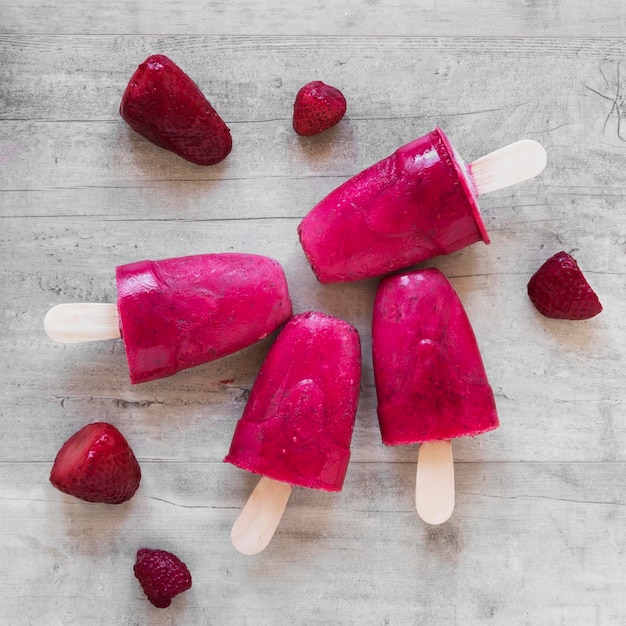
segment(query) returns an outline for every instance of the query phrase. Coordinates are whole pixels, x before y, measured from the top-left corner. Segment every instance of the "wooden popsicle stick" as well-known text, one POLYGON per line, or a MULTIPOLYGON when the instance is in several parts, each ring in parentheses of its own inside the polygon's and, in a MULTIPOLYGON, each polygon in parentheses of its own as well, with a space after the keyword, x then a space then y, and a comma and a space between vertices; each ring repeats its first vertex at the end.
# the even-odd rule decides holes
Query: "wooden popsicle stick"
POLYGON ((55 341, 62 343, 75 343, 95 341, 119 338, 120 334, 117 306, 113 304, 104 303, 74 303, 58 305, 49 310, 44 319, 44 328, 48 336, 55 341))
POLYGON ((545 150, 541 144, 532 140, 521 140, 490 153, 469 164, 469 169, 478 194, 481 195, 507 187, 537 176, 545 168, 547 157, 545 150))
POLYGON ((421 444, 419 449, 416 478, 416 492, 415 497, 416 509, 421 519, 429 524, 435 525, 440 524, 448 520, 454 510, 455 496, 454 467, 451 441, 433 441, 421 444))
POLYGON ((286 483, 276 481, 267 477, 262 477, 250 496, 231 530, 231 540, 234 547, 240 552, 247 555, 254 555, 265 549, 270 542, 279 524, 291 493, 291 486, 286 483))

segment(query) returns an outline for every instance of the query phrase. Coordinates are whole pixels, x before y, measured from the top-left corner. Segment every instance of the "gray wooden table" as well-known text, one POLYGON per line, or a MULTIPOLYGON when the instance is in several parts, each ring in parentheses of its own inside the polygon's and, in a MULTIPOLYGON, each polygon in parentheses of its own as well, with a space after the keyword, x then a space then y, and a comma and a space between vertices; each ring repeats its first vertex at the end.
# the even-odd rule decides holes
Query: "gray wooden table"
POLYGON ((625 366, 626 176, 625 57, 626 7, 621 0, 561 2, 361 0, 307 2, 253 1, 54 2, 2 0, 0 8, 0 368, 0 539, 1 623, 9 625, 322 624, 547 624, 625 624, 626 463, 625 366), (347 178, 437 125, 443 127, 467 161, 521 138, 537 139, 547 148, 549 165, 540 178, 482 198, 481 206, 492 241, 425 264, 443 269, 459 292, 475 330, 500 413, 501 428, 478 438, 455 441, 457 506, 449 523, 430 528, 416 516, 413 499, 417 447, 386 448, 380 443, 371 360, 370 323, 376 280, 327 287, 317 283, 297 242, 296 224, 320 198, 347 178), (114 266, 135 260, 222 251, 245 251, 271 255, 284 265, 296 312, 317 308, 354 323, 362 336, 364 370, 350 465, 343 492, 336 494, 296 489, 270 548, 254 558, 238 554, 229 542, 229 530, 258 478, 222 462, 254 378, 272 339, 225 359, 149 384, 129 386, 122 342, 60 346, 44 336, 41 319, 53 304, 77 301, 114 302, 114 266), (134 69, 149 53, 170 55, 198 83, 232 130, 235 149, 224 163, 208 169, 192 165, 134 135, 117 114, 121 94, 134 69), (144 478, 136 497, 122 506, 90 505, 59 493, 47 482, 51 464, 61 444, 82 425, 97 420, 111 421, 125 433, 141 463, 144 478), (526 282, 542 261, 561 249, 573 253, 604 304, 603 314, 584 323, 541 318, 526 297, 526 282), (189 566, 195 584, 166 611, 151 607, 131 572, 136 550, 145 545, 175 551, 189 566), (301 85, 317 78, 343 89, 349 111, 338 127, 313 139, 299 139, 290 127, 293 98, 301 85))

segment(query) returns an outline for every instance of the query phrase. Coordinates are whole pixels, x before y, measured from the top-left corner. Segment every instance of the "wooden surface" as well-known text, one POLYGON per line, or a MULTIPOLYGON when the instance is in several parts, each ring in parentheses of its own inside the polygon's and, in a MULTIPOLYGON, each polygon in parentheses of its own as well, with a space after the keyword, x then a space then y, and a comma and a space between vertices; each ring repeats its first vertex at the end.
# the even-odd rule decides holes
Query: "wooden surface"
POLYGON ((622 625, 626 622, 626 416, 624 412, 626 224, 625 4, 620 0, 425 2, 389 0, 226 2, 51 2, 2 0, 0 8, 0 363, 0 569, 2 624, 191 625, 373 624, 622 625), (309 269, 296 237, 297 223, 319 199, 353 174, 438 124, 468 161, 522 137, 540 141, 548 150, 548 166, 541 178, 482 198, 481 206, 492 241, 425 264, 443 269, 459 292, 475 330, 500 413, 501 429, 479 437, 455 441, 456 508, 449 522, 433 528, 422 523, 414 509, 416 447, 386 448, 380 443, 371 360, 370 321, 376 281, 321 287, 309 269), (76 346, 55 344, 44 335, 42 321, 50 306, 72 301, 115 302, 114 267, 133 260, 232 250, 268 254, 284 264, 296 312, 317 308, 355 323, 363 342, 362 391, 345 489, 337 495, 295 488, 271 546, 256 557, 241 556, 230 544, 230 529, 258 478, 221 462, 271 338, 226 359, 151 383, 130 387, 121 341, 76 346), (117 115, 121 93, 138 63, 155 52, 167 54, 197 82, 232 130, 235 149, 225 162, 209 169, 192 165, 136 136, 117 115), (52 462, 62 443, 81 426, 95 420, 109 420, 124 432, 141 462, 143 481, 134 499, 121 506, 89 505, 57 492, 47 481, 52 462), (604 313, 586 322, 549 321, 534 310, 526 295, 526 281, 544 260, 561 249, 573 253, 604 305, 604 313), (131 573, 136 550, 144 545, 172 550, 189 565, 194 586, 164 611, 151 607, 131 573), (291 129, 291 109, 297 88, 316 78, 341 88, 348 100, 348 115, 336 128, 316 138, 299 139, 291 129))

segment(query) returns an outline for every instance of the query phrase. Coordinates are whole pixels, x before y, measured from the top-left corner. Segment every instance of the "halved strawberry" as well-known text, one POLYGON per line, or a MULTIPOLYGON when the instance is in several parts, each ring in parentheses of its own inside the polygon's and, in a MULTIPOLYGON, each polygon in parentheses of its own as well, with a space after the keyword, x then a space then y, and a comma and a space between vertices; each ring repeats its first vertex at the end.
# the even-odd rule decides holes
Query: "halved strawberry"
POLYGON ((299 135, 308 136, 320 133, 337 124, 345 114, 347 107, 346 99, 338 89, 319 81, 313 81, 303 86, 297 94, 294 105, 293 120, 293 128, 299 135))
POLYGON ((186 590, 192 586, 192 578, 187 566, 175 555, 167 551, 147 548, 141 548, 137 553, 134 572, 150 602, 158 608, 165 608, 169 606, 173 597, 186 590))
POLYGON ((586 280, 575 259, 566 252, 561 251, 550 258, 541 266, 531 278, 528 284, 528 295, 539 312, 548 317, 558 319, 581 320, 588 319, 597 315, 602 311, 602 306, 596 294, 586 280))
POLYGON ((213 165, 225 159, 232 149, 230 130, 197 86, 185 72, 165 55, 152 55, 141 64, 132 76, 124 93, 120 106, 120 115, 134 130, 162 148, 172 151, 188 161, 200 165, 213 165))
POLYGON ((90 502, 117 504, 122 503, 130 499, 138 489, 141 478, 141 471, 135 456, 127 441, 117 428, 105 422, 96 422, 83 427, 68 439, 61 448, 55 459, 50 476, 50 482, 59 490, 80 499, 90 502))

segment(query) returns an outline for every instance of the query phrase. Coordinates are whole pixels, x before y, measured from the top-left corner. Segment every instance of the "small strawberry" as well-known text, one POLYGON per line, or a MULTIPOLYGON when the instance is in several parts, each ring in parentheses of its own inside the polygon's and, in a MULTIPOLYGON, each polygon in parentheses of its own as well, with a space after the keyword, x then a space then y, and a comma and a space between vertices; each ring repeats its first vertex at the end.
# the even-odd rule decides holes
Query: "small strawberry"
POLYGON ((337 88, 327 85, 320 81, 315 81, 307 84, 301 88, 297 94, 294 105, 293 122, 293 128, 299 135, 309 136, 321 133, 339 122, 345 114, 347 106, 345 98, 337 88))
POLYGON ((144 592, 152 604, 159 608, 167 608, 171 603, 171 599, 178 594, 188 589, 193 585, 190 573, 185 564, 172 553, 162 550, 142 548, 137 553, 136 562, 134 566, 134 572, 142 587, 144 592))
POLYGON ((131 78, 123 95, 120 107, 120 115, 134 130, 158 146, 171 151, 185 159, 199 165, 213 165, 225 159, 232 149, 232 141, 229 129, 195 83, 172 61, 164 55, 152 55, 140 65, 131 78))
POLYGON ((59 490, 80 499, 90 502, 117 504, 122 503, 130 499, 138 489, 141 477, 140 467, 130 446, 119 430, 110 424, 103 422, 95 422, 84 427, 69 438, 61 448, 55 459, 50 476, 50 482, 59 490))
POLYGON ((548 317, 558 319, 581 320, 597 316, 602 310, 602 306, 597 296, 585 279, 575 259, 566 252, 561 251, 550 258, 537 270, 528 283, 528 295, 539 312, 548 317))

